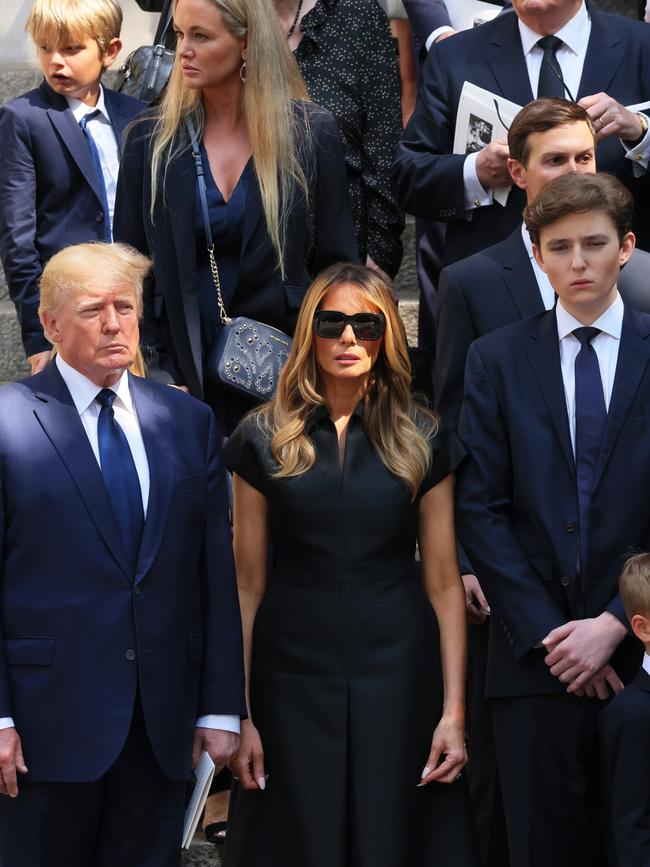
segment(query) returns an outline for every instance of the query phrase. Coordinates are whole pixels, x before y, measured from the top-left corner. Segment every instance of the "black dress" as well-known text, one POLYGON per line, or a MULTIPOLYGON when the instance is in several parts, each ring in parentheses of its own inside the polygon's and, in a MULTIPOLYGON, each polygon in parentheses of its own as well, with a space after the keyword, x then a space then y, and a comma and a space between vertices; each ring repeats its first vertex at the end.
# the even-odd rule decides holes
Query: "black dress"
MULTIPOLYGON (((436 619, 416 571, 415 546, 418 523, 418 500, 411 504, 408 487, 384 468, 365 435, 361 403, 349 423, 343 471, 340 467, 336 430, 325 408, 314 411, 308 431, 316 447, 316 465, 300 478, 272 479, 274 464, 267 439, 252 417, 244 419, 225 447, 226 465, 267 497, 274 560, 266 592, 255 619, 251 679, 251 712, 262 739, 268 783, 265 792, 237 790, 233 799, 223 867, 472 867, 475 863, 464 779, 450 786, 438 784, 417 788, 441 711, 441 677, 438 660, 436 619)), ((433 468, 421 487, 420 495, 454 470, 462 453, 455 443, 443 451, 434 440, 433 468)))
POLYGON ((319 0, 300 22, 302 37, 294 53, 312 99, 334 114, 343 141, 350 197, 361 261, 368 255, 393 278, 397 272, 402 258, 401 236, 404 226, 404 216, 396 201, 391 180, 391 168, 402 129, 399 70, 395 46, 385 14, 376 3, 365 0, 319 0))

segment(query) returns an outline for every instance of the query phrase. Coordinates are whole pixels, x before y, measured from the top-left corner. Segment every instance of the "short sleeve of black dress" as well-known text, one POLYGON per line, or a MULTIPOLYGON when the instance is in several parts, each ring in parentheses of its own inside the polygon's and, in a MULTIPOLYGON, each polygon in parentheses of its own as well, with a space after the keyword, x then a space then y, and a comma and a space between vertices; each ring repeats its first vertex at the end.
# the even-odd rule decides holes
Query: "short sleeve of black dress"
POLYGON ((451 429, 440 426, 430 441, 432 456, 430 467, 421 485, 419 495, 422 496, 429 490, 449 475, 454 473, 464 458, 466 453, 458 437, 451 429))
POLYGON ((228 439, 223 452, 225 464, 230 471, 238 475, 255 488, 265 495, 268 487, 270 455, 268 439, 260 428, 254 415, 243 418, 228 439))

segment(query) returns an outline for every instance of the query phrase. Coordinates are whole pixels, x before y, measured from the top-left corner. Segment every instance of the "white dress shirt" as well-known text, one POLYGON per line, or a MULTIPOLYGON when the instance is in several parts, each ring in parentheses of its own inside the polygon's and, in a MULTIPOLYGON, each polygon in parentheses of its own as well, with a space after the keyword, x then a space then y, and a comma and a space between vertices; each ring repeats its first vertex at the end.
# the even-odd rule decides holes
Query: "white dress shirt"
MULTIPOLYGON (((580 84, 591 30, 591 21, 584 2, 575 16, 555 34, 564 44, 558 48, 556 55, 564 81, 573 98, 576 99, 580 84)), ((544 51, 536 44, 541 37, 519 19, 518 24, 522 47, 532 92, 536 96, 544 51)), ((467 210, 492 204, 493 200, 492 190, 484 190, 475 171, 478 152, 467 156, 463 168, 463 173, 465 188, 465 205, 467 210)), ((621 142, 627 158, 633 161, 633 170, 636 175, 642 174, 647 167, 650 156, 650 128, 642 141, 632 148, 621 142)))
POLYGON ((100 92, 97 105, 93 108, 73 97, 65 97, 77 123, 87 114, 97 110, 101 113, 88 121, 87 128, 98 150, 107 197, 109 212, 110 225, 112 234, 113 219, 119 166, 119 152, 118 145, 111 121, 106 108, 103 88, 100 84, 100 92))
MULTIPOLYGON (((117 395, 113 405, 115 419, 124 432, 135 464, 142 495, 144 513, 146 518, 150 486, 150 478, 149 465, 137 415, 130 393, 128 375, 126 371, 111 388, 117 395)), ((101 468, 98 440, 97 425, 101 407, 95 399, 101 388, 67 363, 61 356, 57 354, 55 362, 72 398, 96 459, 101 468)), ((234 715, 207 715, 197 719, 196 725, 207 728, 219 729, 239 733, 240 727, 240 718, 234 715)), ((14 725, 13 718, 0 718, 0 730, 14 725)))
POLYGON ((530 260, 533 271, 540 293, 543 304, 546 310, 550 310, 554 307, 556 299, 555 291, 549 280, 547 275, 539 266, 533 254, 532 243, 527 229, 524 222, 521 228, 523 242, 530 260))
POLYGON ((646 673, 650 675, 650 655, 646 652, 644 655, 642 666, 646 673))
MULTIPOLYGON (((623 302, 617 291, 616 299, 610 306, 597 320, 592 323, 592 327, 600 329, 601 333, 595 336, 591 342, 597 356, 604 395, 605 405, 608 411, 611 398, 617 363, 620 343, 624 310, 623 302)), ((563 308, 561 299, 557 299, 556 314, 560 353, 560 359, 572 446, 575 456, 575 361, 581 346, 580 342, 571 332, 585 326, 563 308)))

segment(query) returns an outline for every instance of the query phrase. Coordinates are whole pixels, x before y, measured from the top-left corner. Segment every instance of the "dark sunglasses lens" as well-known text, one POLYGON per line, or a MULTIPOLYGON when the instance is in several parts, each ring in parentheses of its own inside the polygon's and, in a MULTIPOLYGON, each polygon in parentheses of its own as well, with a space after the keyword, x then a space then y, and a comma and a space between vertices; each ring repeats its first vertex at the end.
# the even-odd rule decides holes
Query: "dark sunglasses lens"
POLYGON ((384 325, 385 321, 382 314, 359 314, 355 316, 352 323, 355 334, 358 339, 365 340, 375 340, 380 338, 384 332, 384 325))
POLYGON ((316 333, 320 338, 333 339, 340 337, 345 327, 345 316, 340 313, 332 311, 319 311, 316 315, 314 320, 316 333))

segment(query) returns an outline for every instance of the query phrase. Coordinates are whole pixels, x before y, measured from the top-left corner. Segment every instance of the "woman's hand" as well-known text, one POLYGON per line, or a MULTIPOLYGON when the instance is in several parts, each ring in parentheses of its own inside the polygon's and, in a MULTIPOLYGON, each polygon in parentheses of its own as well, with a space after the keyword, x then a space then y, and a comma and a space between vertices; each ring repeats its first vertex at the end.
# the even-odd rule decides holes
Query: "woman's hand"
POLYGON ((266 783, 264 764, 264 756, 261 738, 258 731, 251 721, 247 719, 242 721, 239 751, 229 765, 231 771, 235 777, 239 778, 241 784, 244 789, 256 790, 257 789, 264 790, 266 783))
POLYGON ((422 772, 420 787, 434 781, 442 783, 454 783, 468 759, 464 735, 464 719, 456 716, 452 717, 443 715, 434 732, 430 754, 425 767, 422 772))

